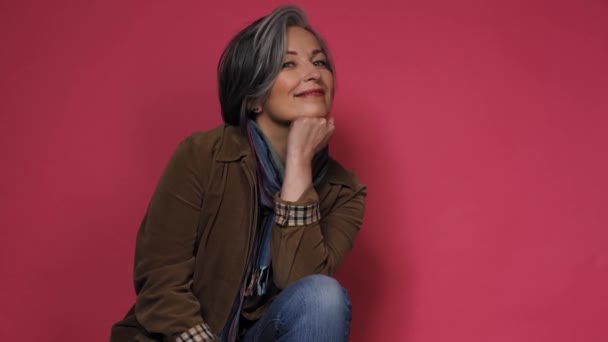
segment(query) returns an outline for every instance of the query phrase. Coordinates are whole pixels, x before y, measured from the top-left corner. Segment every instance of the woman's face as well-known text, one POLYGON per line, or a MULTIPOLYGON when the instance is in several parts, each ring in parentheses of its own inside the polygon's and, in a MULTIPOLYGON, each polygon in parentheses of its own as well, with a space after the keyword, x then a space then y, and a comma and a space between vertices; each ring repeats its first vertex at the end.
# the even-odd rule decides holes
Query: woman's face
POLYGON ((328 62, 327 57, 321 50, 319 43, 313 34, 300 27, 289 27, 287 33, 287 50, 283 64, 282 69, 275 80, 266 101, 262 105, 262 111, 259 115, 266 115, 271 121, 281 124, 289 124, 297 118, 302 116, 315 117, 327 117, 331 107, 333 99, 334 80, 332 72, 328 68, 328 62))

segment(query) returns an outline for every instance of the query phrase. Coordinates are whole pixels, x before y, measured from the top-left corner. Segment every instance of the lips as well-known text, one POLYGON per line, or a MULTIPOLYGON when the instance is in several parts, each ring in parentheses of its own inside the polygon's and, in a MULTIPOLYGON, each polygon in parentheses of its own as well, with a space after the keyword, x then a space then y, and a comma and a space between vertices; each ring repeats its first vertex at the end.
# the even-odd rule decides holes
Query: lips
POLYGON ((317 88, 319 89, 313 89, 301 92, 295 95, 297 97, 316 97, 323 96, 325 95, 325 91, 323 89, 317 88))

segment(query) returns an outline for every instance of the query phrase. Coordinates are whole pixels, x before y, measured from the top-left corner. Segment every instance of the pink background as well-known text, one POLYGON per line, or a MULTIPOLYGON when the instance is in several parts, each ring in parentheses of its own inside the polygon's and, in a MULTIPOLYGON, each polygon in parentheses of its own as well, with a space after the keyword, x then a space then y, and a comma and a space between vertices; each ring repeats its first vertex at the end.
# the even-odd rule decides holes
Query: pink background
MULTIPOLYGON (((354 300, 353 341, 464 342, 608 341, 608 84, 608 1, 567 1, 314 1, 298 1, 331 46, 337 64, 338 88, 335 109, 338 131, 332 142, 332 154, 359 175, 369 188, 368 209, 362 233, 338 276, 354 300)), ((237 30, 274 8, 280 1, 3 1, 0 5, 0 341, 107 341, 110 325, 122 317, 134 299, 131 277, 135 233, 159 175, 176 144, 190 132, 209 129, 220 123, 215 70, 220 51, 237 30)))

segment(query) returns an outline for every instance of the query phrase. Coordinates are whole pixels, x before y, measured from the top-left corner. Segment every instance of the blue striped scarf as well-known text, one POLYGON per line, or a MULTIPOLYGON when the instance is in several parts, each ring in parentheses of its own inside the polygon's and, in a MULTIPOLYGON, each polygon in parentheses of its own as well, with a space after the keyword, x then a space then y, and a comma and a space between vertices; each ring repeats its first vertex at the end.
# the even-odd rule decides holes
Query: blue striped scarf
MULTIPOLYGON (((238 331, 240 313, 245 297, 253 295, 263 296, 266 292, 270 276, 271 260, 270 245, 272 226, 275 220, 274 207, 274 196, 281 190, 285 172, 284 164, 266 137, 252 119, 247 122, 247 133, 250 145, 256 158, 256 165, 258 184, 258 211, 260 215, 254 240, 248 257, 247 270, 239 296, 233 306, 228 322, 229 328, 227 337, 227 341, 235 341, 238 331)), ((323 180, 328 168, 328 146, 315 155, 312 162, 313 170, 313 184, 317 185, 323 180)))

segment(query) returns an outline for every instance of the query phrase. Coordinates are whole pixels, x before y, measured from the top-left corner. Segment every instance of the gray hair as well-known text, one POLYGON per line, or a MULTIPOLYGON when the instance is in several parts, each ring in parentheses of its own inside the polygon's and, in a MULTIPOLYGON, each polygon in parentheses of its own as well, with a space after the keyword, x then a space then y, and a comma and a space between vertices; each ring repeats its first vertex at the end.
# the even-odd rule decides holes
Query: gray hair
POLYGON ((218 76, 219 96, 223 119, 225 123, 237 126, 244 125, 247 119, 254 114, 253 107, 266 99, 275 79, 281 70, 287 47, 287 31, 289 27, 301 27, 314 35, 328 59, 328 69, 333 73, 334 68, 326 45, 321 37, 311 28, 305 15, 297 6, 281 6, 268 15, 257 20, 238 33, 229 43, 222 54, 218 66, 218 76))

